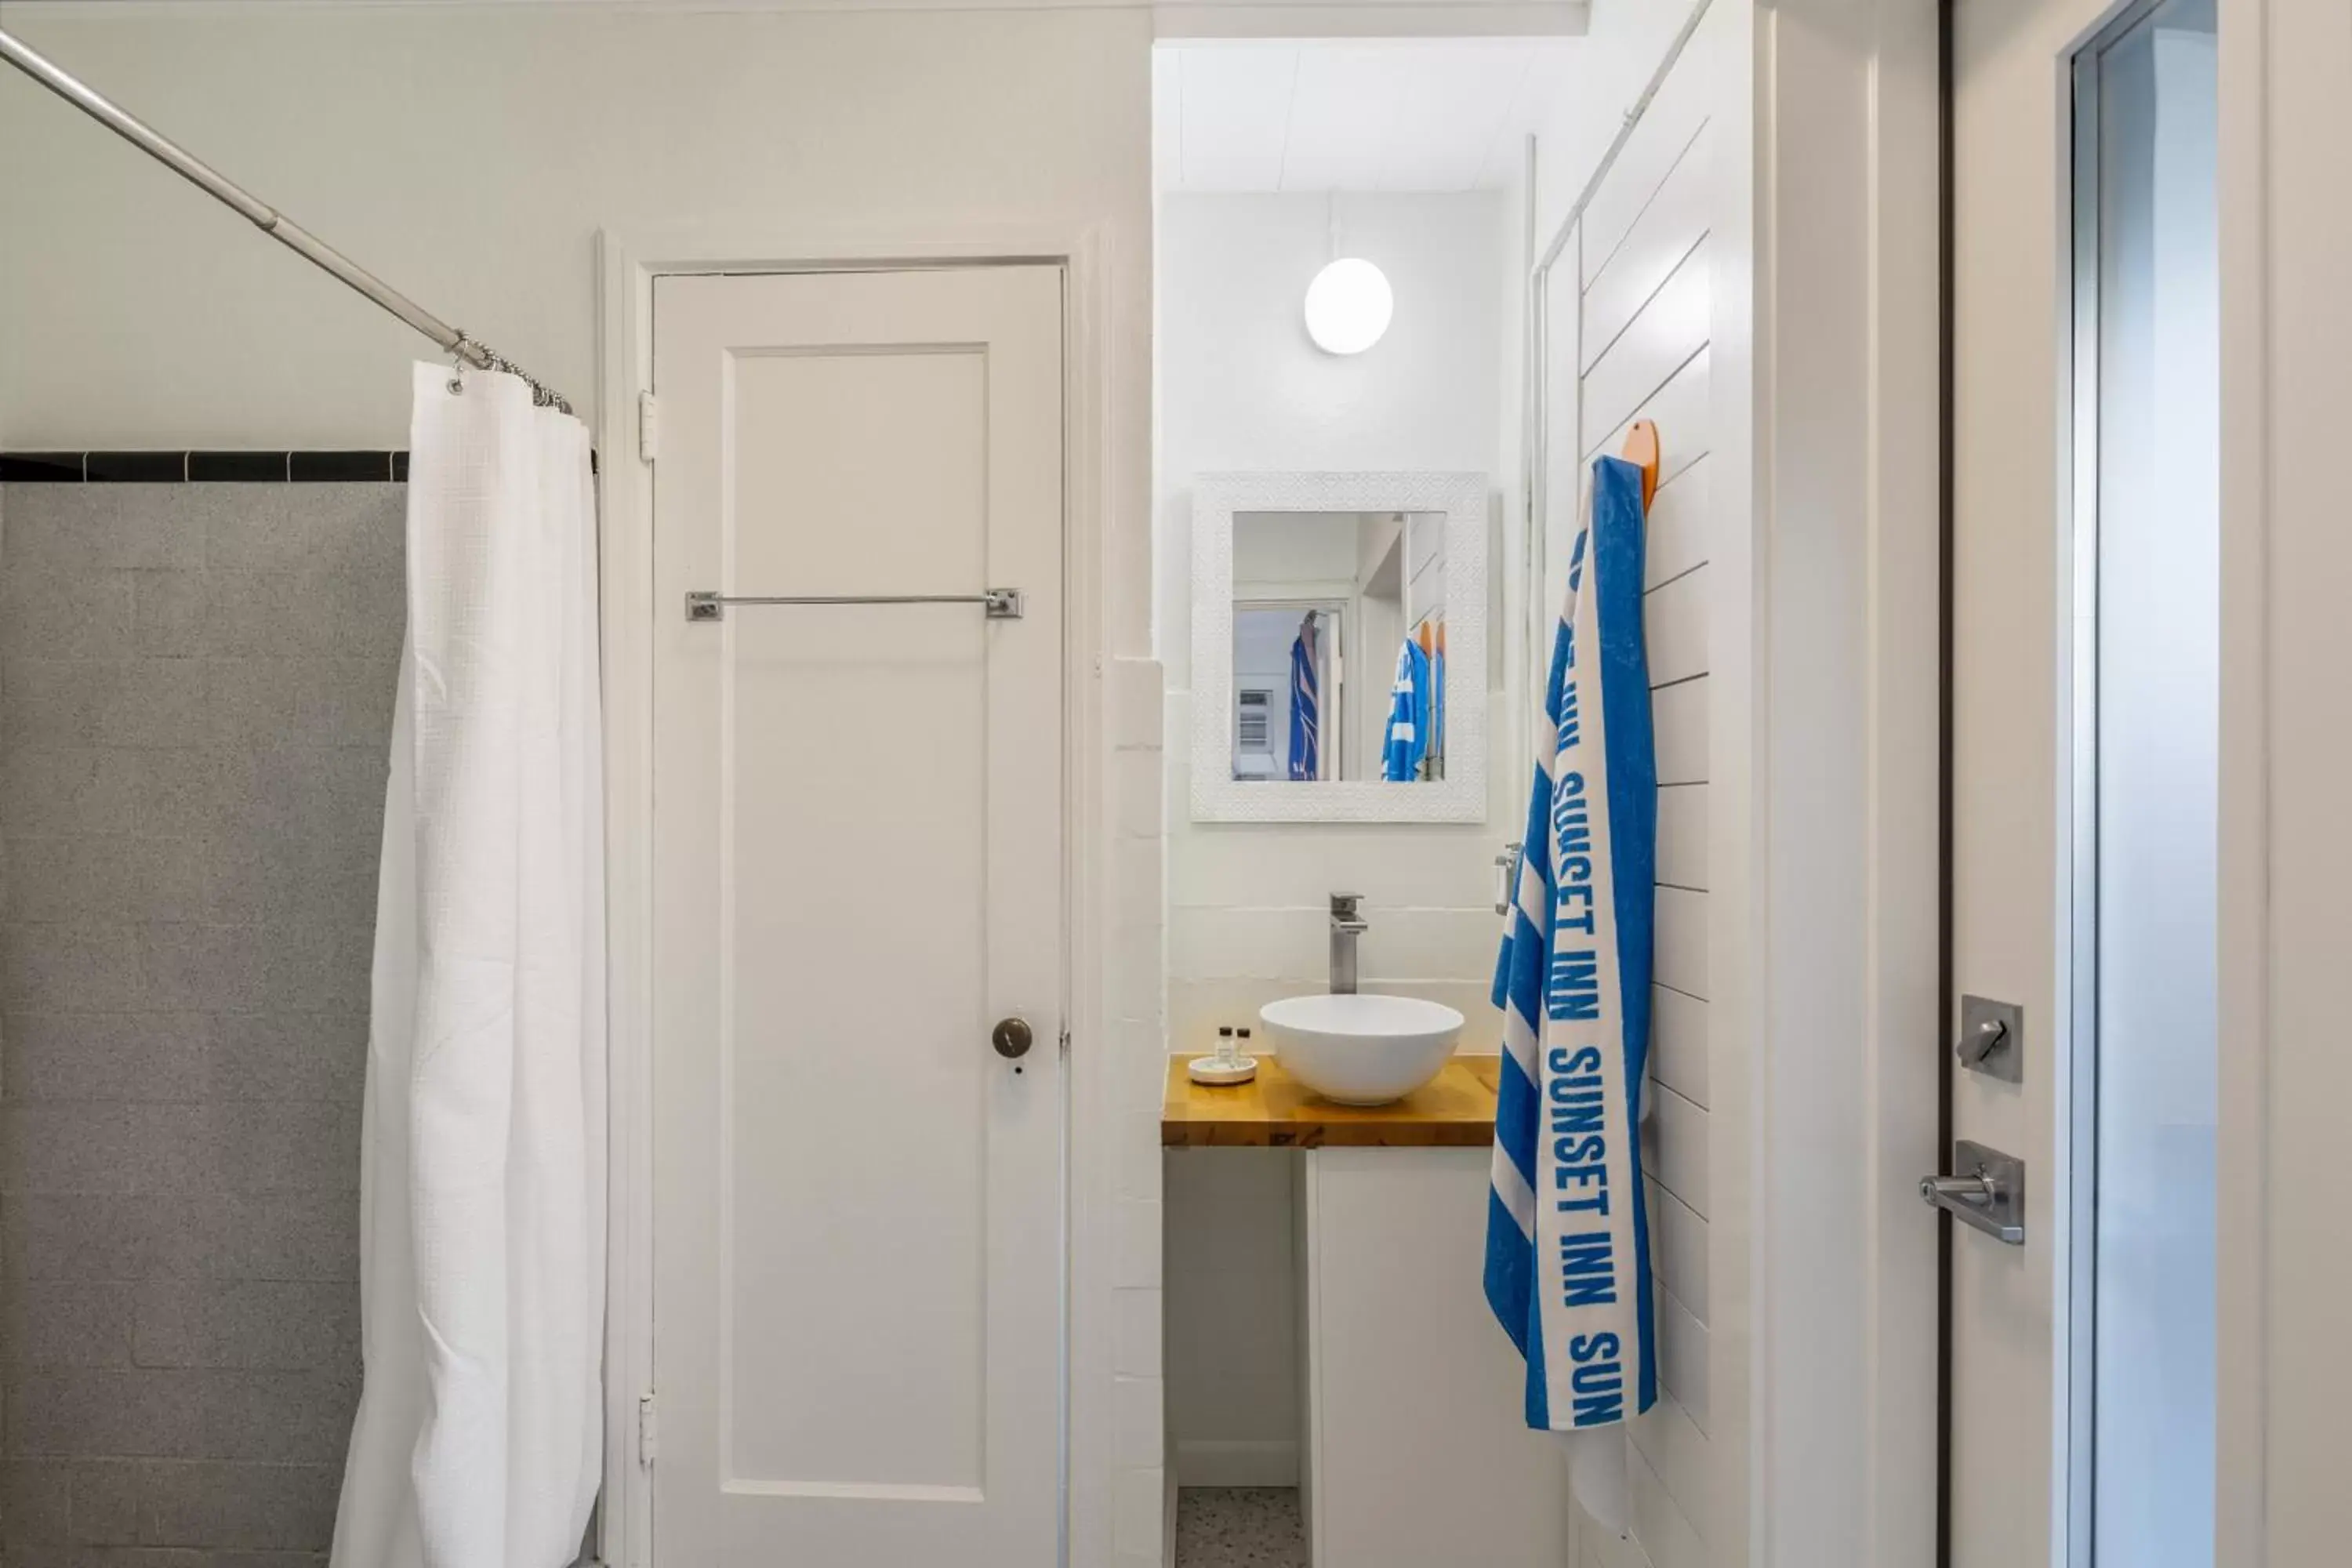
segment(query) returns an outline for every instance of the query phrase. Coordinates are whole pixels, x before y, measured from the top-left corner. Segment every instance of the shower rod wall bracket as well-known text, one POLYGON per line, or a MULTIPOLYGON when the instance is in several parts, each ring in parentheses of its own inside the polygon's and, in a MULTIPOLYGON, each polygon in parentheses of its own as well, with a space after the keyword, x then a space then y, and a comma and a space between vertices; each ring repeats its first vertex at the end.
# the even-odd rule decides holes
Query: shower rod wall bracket
POLYGON ((728 595, 711 591, 689 592, 686 596, 686 618, 693 623, 723 621, 728 606, 826 606, 892 605, 978 605, 984 607, 985 618, 992 620, 1018 620, 1025 615, 1025 593, 1018 588, 992 588, 977 595, 728 595))

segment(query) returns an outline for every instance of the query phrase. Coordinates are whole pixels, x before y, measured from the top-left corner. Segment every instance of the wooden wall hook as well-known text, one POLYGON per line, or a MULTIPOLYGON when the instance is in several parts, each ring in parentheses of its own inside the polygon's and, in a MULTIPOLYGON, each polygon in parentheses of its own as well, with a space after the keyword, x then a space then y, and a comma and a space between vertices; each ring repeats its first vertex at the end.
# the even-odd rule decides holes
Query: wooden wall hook
POLYGON ((1635 464, 1643 470, 1642 499, 1646 512, 1658 487, 1661 464, 1661 445, 1657 427, 1654 421, 1643 419, 1634 422, 1631 428, 1622 455, 1625 460, 1635 464))

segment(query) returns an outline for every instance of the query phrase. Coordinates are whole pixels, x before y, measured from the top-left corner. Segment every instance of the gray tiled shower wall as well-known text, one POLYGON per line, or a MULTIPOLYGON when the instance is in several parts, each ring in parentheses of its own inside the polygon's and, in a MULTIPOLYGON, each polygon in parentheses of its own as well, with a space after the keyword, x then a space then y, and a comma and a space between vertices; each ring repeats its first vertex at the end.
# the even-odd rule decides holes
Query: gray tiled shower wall
POLYGON ((10 1568, 253 1568, 313 1563, 327 1546, 358 1377, 356 1179, 378 833, 403 596, 402 486, 388 483, 0 485, 0 1563, 10 1568))

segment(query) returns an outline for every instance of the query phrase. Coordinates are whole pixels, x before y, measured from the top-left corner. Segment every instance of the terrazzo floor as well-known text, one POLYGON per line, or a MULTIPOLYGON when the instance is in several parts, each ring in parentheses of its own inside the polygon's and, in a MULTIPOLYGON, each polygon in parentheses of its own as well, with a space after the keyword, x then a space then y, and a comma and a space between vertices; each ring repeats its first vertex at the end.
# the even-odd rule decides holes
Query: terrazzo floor
POLYGON ((1202 1488, 1181 1489, 1178 1500, 1175 1561, 1178 1568, 1305 1568, 1308 1561, 1298 1489, 1286 1488, 1202 1488))

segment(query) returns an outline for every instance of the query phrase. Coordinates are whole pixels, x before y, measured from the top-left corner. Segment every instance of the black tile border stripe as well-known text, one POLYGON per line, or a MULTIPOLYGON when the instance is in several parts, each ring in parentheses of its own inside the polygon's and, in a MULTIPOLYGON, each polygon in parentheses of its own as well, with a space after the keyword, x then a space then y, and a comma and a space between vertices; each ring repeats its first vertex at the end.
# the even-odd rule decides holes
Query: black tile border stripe
POLYGON ((394 457, 389 451, 296 451, 288 453, 289 477, 292 482, 320 482, 390 481, 394 457))
POLYGON ((84 482, 85 455, 80 453, 24 453, 20 454, 0 454, 0 482, 84 482))
POLYGON ((93 451, 79 453, 0 453, 0 482, 94 483, 124 482, 385 482, 405 479, 408 454, 390 451, 93 451))
POLYGON ((247 451, 195 451, 188 453, 188 479, 192 482, 283 482, 288 479, 290 454, 247 451))
POLYGON ((189 453, 180 452, 126 451, 122 452, 91 452, 84 455, 84 479, 90 483, 174 483, 186 481, 189 453))
MULTIPOLYGON (((120 451, 0 453, 0 483, 204 482, 407 482, 410 453, 404 451, 120 451)), ((590 454, 592 474, 601 471, 596 453, 590 454)))

